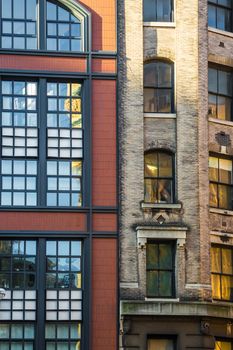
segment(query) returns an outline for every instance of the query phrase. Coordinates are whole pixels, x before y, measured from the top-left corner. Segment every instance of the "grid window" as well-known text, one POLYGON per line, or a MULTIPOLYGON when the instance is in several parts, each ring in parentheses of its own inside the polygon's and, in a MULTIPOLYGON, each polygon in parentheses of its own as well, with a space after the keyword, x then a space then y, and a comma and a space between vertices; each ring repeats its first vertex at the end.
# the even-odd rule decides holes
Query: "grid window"
POLYGON ((37 161, 13 160, 1 160, 1 206, 37 206, 37 161))
POLYGON ((173 112, 173 73, 172 64, 166 62, 158 61, 147 63, 144 66, 144 112, 163 113, 169 113, 173 112))
POLYGON ((208 80, 209 90, 209 117, 225 120, 232 121, 232 72, 219 69, 209 68, 208 80))
POLYGON ((210 206, 213 207, 232 210, 233 208, 233 204, 232 200, 233 198, 232 175, 232 159, 221 158, 212 156, 209 159, 209 166, 210 188, 210 206))
POLYGON ((38 157, 38 136, 37 121, 38 117, 37 106, 37 82, 21 81, 2 81, 2 113, 1 118, 2 156, 5 157, 38 157))
POLYGON ((164 152, 153 151, 145 154, 145 170, 144 179, 145 193, 144 198, 146 203, 172 203, 174 197, 173 192, 173 160, 172 155, 164 152))
POLYGON ((211 269, 212 287, 212 291, 213 299, 229 301, 233 301, 233 247, 223 246, 211 246, 211 269))
POLYGON ((78 207, 82 205, 81 190, 82 162, 81 161, 47 161, 47 206, 54 206, 65 207, 69 206, 74 207, 78 207))
POLYGON ((74 52, 78 51, 82 51, 82 28, 80 20, 72 15, 72 13, 68 11, 64 8, 55 4, 54 2, 47 1, 47 49, 54 51, 70 51, 74 52))
POLYGON ((46 350, 56 350, 60 349, 65 350, 80 350, 81 346, 80 342, 81 338, 81 326, 79 323, 71 324, 56 324, 52 323, 54 324, 47 324, 46 327, 46 335, 45 333, 46 340, 46 350))
POLYGON ((174 246, 173 242, 156 242, 150 241, 147 245, 147 297, 162 297, 166 298, 174 296, 174 246))
POLYGON ((1 0, 1 31, 2 35, 1 42, 1 47, 5 49, 13 49, 32 50, 37 49, 37 24, 36 26, 37 19, 37 0, 1 0))
POLYGON ((230 32, 232 31, 232 1, 230 0, 209 0, 208 3, 208 25, 211 27, 230 32))
POLYGON ((144 0, 143 3, 143 18, 144 22, 169 22, 173 21, 173 1, 171 0, 144 0))
POLYGON ((175 344, 174 339, 158 338, 154 339, 150 338, 152 339, 148 339, 148 343, 147 350, 175 350, 175 344))
POLYGON ((34 326, 35 325, 24 323, 26 324, 12 323, 14 324, 3 323, 1 324, 0 325, 0 349, 3 350, 34 350, 35 331, 34 326))

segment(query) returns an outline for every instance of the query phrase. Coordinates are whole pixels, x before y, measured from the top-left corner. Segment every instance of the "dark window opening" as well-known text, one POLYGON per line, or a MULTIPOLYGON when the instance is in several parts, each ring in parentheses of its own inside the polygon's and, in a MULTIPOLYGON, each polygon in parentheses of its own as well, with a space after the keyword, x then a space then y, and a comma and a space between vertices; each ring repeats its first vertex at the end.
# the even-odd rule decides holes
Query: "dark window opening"
POLYGON ((211 27, 226 31, 232 32, 232 1, 230 0, 209 0, 208 3, 208 25, 211 27))
POLYGON ((143 18, 144 22, 172 22, 173 20, 173 1, 171 0, 144 0, 143 3, 143 18))

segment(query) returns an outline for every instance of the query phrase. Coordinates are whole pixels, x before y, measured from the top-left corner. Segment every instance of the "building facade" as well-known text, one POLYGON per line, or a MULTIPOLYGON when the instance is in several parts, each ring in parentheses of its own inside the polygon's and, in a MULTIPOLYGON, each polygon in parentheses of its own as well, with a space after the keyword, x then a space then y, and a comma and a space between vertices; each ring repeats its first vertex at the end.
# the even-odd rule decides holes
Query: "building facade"
POLYGON ((117 167, 116 136, 117 132, 116 105, 116 0, 59 0, 0 0, 0 97, 1 119, 0 187, 0 350, 7 350, 115 350, 117 346, 117 180, 117 167))
POLYGON ((120 307, 121 327, 120 348, 126 350, 149 350, 202 349, 229 350, 233 348, 233 332, 232 328, 233 312, 233 289, 232 168, 233 142, 232 91, 233 47, 232 22, 232 1, 212 0, 162 0, 119 1, 119 86, 120 160, 120 199, 121 203, 120 224, 120 307))

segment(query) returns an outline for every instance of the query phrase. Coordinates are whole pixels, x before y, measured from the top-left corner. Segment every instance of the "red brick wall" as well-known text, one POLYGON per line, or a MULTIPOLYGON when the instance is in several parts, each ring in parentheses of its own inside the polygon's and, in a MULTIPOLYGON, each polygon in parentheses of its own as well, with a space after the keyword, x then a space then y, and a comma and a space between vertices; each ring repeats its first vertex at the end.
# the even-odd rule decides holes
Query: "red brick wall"
POLYGON ((102 231, 112 232, 116 232, 117 230, 117 215, 115 214, 104 214, 100 213, 102 214, 93 214, 93 231, 97 232, 99 231, 104 232, 102 231))
POLYGON ((117 324, 117 296, 116 292, 117 288, 116 256, 117 248, 115 239, 102 239, 98 238, 93 240, 93 262, 92 269, 93 267, 92 284, 92 293, 93 297, 92 304, 93 311, 92 318, 92 350, 117 350, 117 334, 116 330, 117 324))

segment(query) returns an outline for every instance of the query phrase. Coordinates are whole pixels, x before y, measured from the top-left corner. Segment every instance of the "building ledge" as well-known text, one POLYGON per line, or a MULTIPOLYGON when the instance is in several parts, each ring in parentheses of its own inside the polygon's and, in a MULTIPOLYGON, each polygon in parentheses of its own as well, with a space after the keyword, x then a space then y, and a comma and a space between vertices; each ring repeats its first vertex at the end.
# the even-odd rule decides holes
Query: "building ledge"
POLYGON ((231 121, 223 120, 211 117, 208 118, 209 122, 210 122, 214 123, 228 126, 233 127, 233 121, 231 121))
POLYGON ((233 305, 229 303, 219 303, 185 302, 179 302, 175 299, 174 301, 148 301, 150 300, 142 301, 136 301, 126 300, 121 301, 121 315, 124 316, 130 315, 131 316, 171 316, 212 317, 229 319, 233 319, 233 305))
POLYGON ((146 203, 142 202, 141 204, 141 208, 144 209, 181 209, 182 207, 183 206, 179 203, 174 203, 176 204, 170 203, 146 203))
POLYGON ((144 113, 144 118, 157 118, 161 119, 159 118, 166 119, 176 119, 176 113, 144 113))
POLYGON ((231 32, 226 31, 211 27, 208 27, 208 31, 214 33, 219 34, 224 36, 233 38, 233 33, 231 32))
POLYGON ((224 215, 233 216, 233 211, 228 210, 224 209, 215 208, 211 208, 209 209, 210 213, 220 214, 224 215))
POLYGON ((176 27, 176 23, 174 22, 143 22, 143 26, 146 27, 161 27, 170 28, 174 28, 176 27))

